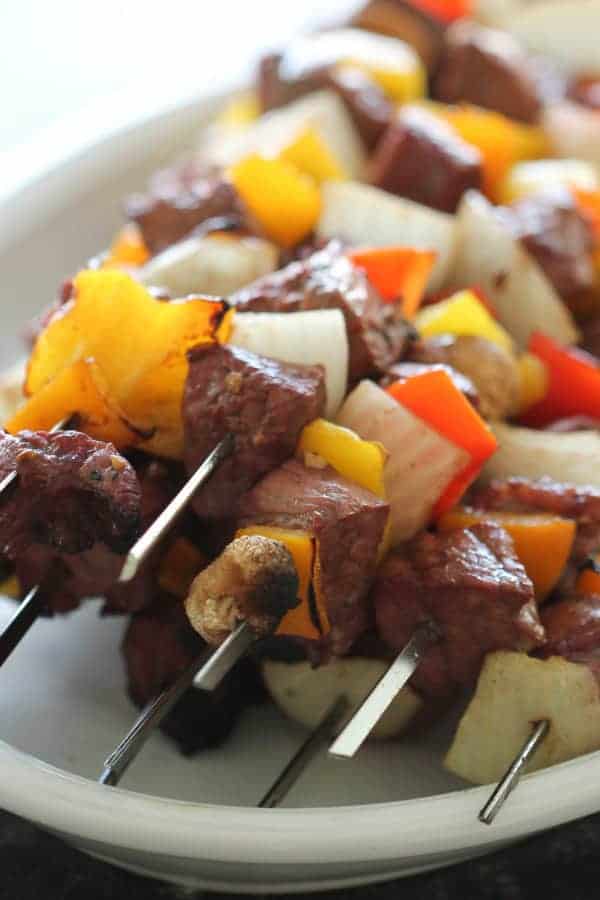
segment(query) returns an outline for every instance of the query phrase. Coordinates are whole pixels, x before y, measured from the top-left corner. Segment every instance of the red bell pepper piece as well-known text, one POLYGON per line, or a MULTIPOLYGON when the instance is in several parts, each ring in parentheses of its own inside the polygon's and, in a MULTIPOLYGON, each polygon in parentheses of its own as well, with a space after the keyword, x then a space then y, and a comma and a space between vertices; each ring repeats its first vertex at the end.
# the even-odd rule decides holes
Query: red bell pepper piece
POLYGON ((561 346, 553 340, 540 332, 535 332, 530 339, 529 352, 540 358, 548 370, 548 389, 544 398, 524 413, 520 418, 521 423, 530 427, 542 427, 557 420, 577 415, 584 415, 593 418, 600 418, 600 364, 594 356, 578 348, 561 346))
POLYGON ((473 5, 472 0, 409 0, 409 4, 427 14, 446 23, 449 23, 457 19, 469 16, 472 12, 473 5))
POLYGON ((403 314, 408 318, 412 318, 419 308, 429 276, 434 265, 437 254, 433 251, 422 250, 413 248, 391 246, 382 248, 368 248, 352 251, 347 256, 357 266, 364 269, 370 282, 386 302, 397 302, 401 298, 403 314))
POLYGON ((492 431, 444 371, 435 370, 416 375, 404 381, 394 383, 387 388, 388 393, 450 442, 468 453, 470 459, 463 471, 457 474, 439 499, 434 510, 434 517, 439 516, 455 505, 479 473, 484 463, 497 450, 497 441, 492 431))

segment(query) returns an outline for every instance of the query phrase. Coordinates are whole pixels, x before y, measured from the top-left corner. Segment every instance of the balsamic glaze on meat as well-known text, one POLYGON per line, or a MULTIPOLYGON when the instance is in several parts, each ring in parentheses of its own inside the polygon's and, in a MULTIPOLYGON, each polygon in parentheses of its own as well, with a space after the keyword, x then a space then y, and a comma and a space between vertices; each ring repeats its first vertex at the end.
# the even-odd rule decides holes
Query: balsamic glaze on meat
POLYGON ((290 460, 263 478, 240 502, 238 522, 239 527, 262 524, 306 531, 317 538, 320 561, 319 590, 325 602, 332 630, 324 643, 324 652, 344 654, 369 623, 370 610, 366 595, 375 573, 378 552, 389 513, 388 504, 368 491, 344 479, 331 468, 309 468, 297 460, 290 460))
POLYGON ((184 395, 183 412, 185 435, 185 460, 189 473, 193 471, 228 433, 234 437, 234 450, 194 498, 194 508, 202 518, 224 518, 234 516, 238 498, 265 474, 293 454, 302 428, 309 422, 322 414, 325 404, 324 372, 322 366, 300 366, 269 359, 230 345, 206 344, 195 348, 189 352, 189 372, 184 395))
MULTIPOLYGON (((160 606, 133 616, 127 629, 122 646, 128 680, 128 691, 132 701, 141 708, 161 691, 170 686, 207 646, 191 626, 180 603, 163 602, 160 606)), ((219 744, 225 740, 231 732, 244 708, 263 699, 264 690, 255 665, 247 658, 237 664, 216 690, 211 692, 188 689, 162 722, 161 729, 177 743, 182 753, 188 755, 219 744)))
POLYGON ((344 314, 350 349, 349 380, 351 384, 366 376, 385 372, 388 366, 398 361, 414 334, 413 328, 399 315, 395 304, 385 304, 370 284, 364 271, 350 262, 338 241, 332 241, 323 249, 303 259, 291 263, 282 269, 264 276, 233 294, 229 300, 239 311, 280 312, 338 308, 344 314))
POLYGON ((17 480, 0 506, 0 544, 2 555, 13 561, 22 584, 27 588, 43 582, 49 610, 57 612, 74 608, 81 597, 101 593, 115 581, 124 554, 138 536, 141 525, 141 489, 134 470, 112 445, 94 440, 82 433, 71 431, 55 433, 23 431, 15 437, 0 431, 0 480, 15 471, 17 480))
POLYGON ((412 680, 413 685, 426 696, 439 699, 451 696, 459 685, 469 684, 475 679, 485 655, 493 650, 504 649, 526 650, 541 643, 544 635, 535 603, 533 586, 515 553, 511 537, 501 527, 486 524, 445 534, 423 534, 385 560, 378 573, 371 595, 379 634, 388 645, 400 651, 420 624, 430 622, 441 632, 440 641, 428 650, 412 680))

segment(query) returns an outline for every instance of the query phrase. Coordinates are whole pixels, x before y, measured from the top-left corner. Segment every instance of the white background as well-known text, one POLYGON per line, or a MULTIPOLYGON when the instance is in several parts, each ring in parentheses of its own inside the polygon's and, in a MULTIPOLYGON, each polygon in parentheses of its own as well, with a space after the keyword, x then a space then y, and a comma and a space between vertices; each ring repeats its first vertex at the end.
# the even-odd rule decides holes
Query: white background
POLYGON ((156 99, 157 107, 180 95, 201 94, 245 77, 259 52, 284 41, 300 29, 313 26, 317 22, 342 20, 356 4, 349 0, 278 0, 144 0, 0 0, 0 152, 17 152, 20 144, 44 140, 44 130, 97 104, 104 118, 111 116, 107 99, 128 93, 156 99))

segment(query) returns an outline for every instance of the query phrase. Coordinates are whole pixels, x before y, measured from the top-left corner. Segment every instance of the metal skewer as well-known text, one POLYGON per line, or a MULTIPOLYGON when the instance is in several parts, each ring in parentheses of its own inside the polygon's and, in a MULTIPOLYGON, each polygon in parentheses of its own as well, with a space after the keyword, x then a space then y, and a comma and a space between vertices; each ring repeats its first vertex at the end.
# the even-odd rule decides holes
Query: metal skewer
POLYGON ((133 761, 156 727, 158 727, 175 703, 192 684, 197 688, 209 691, 213 690, 246 652, 257 637, 246 624, 242 623, 229 636, 208 658, 206 652, 190 665, 170 688, 166 689, 147 705, 123 739, 104 762, 104 768, 99 778, 100 783, 115 786, 133 761))
POLYGON ((334 702, 325 713, 320 722, 305 740, 257 805, 260 808, 275 808, 281 803, 320 749, 327 744, 347 710, 347 700, 341 695, 334 702))
POLYGON ((231 452, 233 448, 233 436, 229 434, 219 442, 219 443, 189 479, 173 499, 152 524, 133 546, 127 555, 119 577, 119 582, 128 582, 134 577, 140 566, 154 548, 156 544, 171 527, 185 509, 196 492, 213 473, 218 466, 231 452))
POLYGON ((545 719, 535 724, 530 735, 497 786, 489 799, 478 815, 478 819, 484 824, 491 825, 510 794, 517 785, 528 763, 548 733, 550 726, 549 721, 545 719))
POLYGON ((400 691, 406 684, 417 668, 424 654, 439 638, 439 633, 432 623, 425 623, 418 627, 411 639, 394 661, 346 725, 329 749, 329 753, 337 757, 350 758, 354 756, 400 691))

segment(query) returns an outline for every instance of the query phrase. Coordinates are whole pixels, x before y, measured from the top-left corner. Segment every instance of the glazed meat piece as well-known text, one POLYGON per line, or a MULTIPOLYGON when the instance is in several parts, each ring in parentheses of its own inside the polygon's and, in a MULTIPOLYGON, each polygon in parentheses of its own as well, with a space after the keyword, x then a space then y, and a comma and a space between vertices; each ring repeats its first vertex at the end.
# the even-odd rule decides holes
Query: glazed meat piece
POLYGON ((352 24, 364 29, 398 38, 412 46, 419 55, 430 73, 436 69, 443 46, 445 26, 440 20, 413 5, 409 0, 371 0, 354 16, 352 24))
POLYGON ((469 379, 474 385, 479 398, 479 412, 486 419, 502 419, 514 412, 519 396, 519 374, 515 358, 510 352, 495 343, 474 335, 439 335, 414 342, 409 348, 409 356, 412 361, 428 365, 441 364, 449 366, 469 379))
POLYGON ((440 633, 440 641, 429 649, 413 679, 414 686, 426 696, 439 699, 451 696, 459 685, 470 684, 476 677, 486 653, 500 649, 527 650, 541 643, 544 635, 535 604, 533 586, 517 557, 510 537, 501 527, 485 524, 447 534, 422 534, 400 551, 391 554, 382 565, 371 593, 379 635, 397 651, 402 649, 420 624, 430 622, 440 633))
POLYGON ((582 564, 590 554, 600 550, 600 489, 592 486, 580 486, 556 482, 549 478, 534 480, 516 477, 508 479, 492 481, 487 487, 475 492, 469 504, 476 508, 486 510, 531 513, 544 512, 575 520, 578 525, 571 555, 571 562, 577 566, 582 564))
POLYGON ((448 103, 466 102, 499 112, 513 119, 527 123, 535 122, 539 117, 542 107, 542 91, 537 72, 517 41, 508 33, 484 27, 471 21, 462 20, 452 25, 446 32, 444 48, 439 68, 433 84, 433 98, 448 103))
MULTIPOLYGON (((178 532, 179 522, 162 541, 160 541, 130 582, 123 584, 115 584, 104 593, 105 599, 104 613, 134 613, 150 606, 158 594, 158 569, 166 544, 171 541, 178 532)), ((143 457, 135 466, 141 489, 141 530, 145 531, 165 508, 176 493, 183 480, 183 473, 163 462, 143 457)))
POLYGON ((506 212, 502 211, 503 217, 526 249, 536 260, 562 299, 570 305, 594 291, 596 279, 592 256, 595 243, 593 232, 588 222, 578 210, 571 192, 566 188, 559 187, 517 201, 506 212))
POLYGON ((584 350, 600 359, 600 316, 596 316, 581 324, 582 338, 581 345, 584 350))
POLYGON ((352 264, 338 242, 332 242, 322 250, 263 277, 233 294, 228 300, 240 311, 279 312, 338 308, 344 313, 350 349, 349 380, 351 384, 366 376, 383 372, 401 357, 414 333, 410 325, 399 316, 395 304, 385 304, 370 284, 364 271, 352 264))
MULTIPOLYGON (((190 664, 196 659, 206 646, 190 625, 182 605, 163 602, 160 606, 132 617, 124 638, 122 648, 127 674, 129 696, 138 707, 143 707, 161 691, 169 687, 190 664)), ((250 660, 246 659, 237 664, 216 690, 210 692, 188 689, 162 722, 161 729, 175 741, 184 754, 190 754, 220 744, 229 736, 245 706, 262 700, 263 690, 256 668, 250 660)))
POLYGON ((331 630, 324 642, 323 651, 340 655, 346 652, 369 623, 369 608, 366 595, 375 572, 378 551, 389 512, 389 505, 376 496, 343 478, 330 468, 310 468, 293 459, 271 472, 246 494, 240 503, 238 526, 267 525, 306 531, 314 535, 318 543, 320 564, 320 592, 326 604, 331 630))
POLYGON ((199 226, 212 220, 225 220, 237 222, 240 228, 249 224, 241 201, 231 183, 227 181, 219 171, 200 169, 192 164, 159 172, 151 182, 148 193, 132 195, 126 200, 126 216, 139 225, 145 243, 152 255, 181 240, 199 226))
POLYGON ((567 92, 570 99, 591 109, 600 111, 600 77, 597 73, 596 75, 582 75, 573 80, 569 86, 567 92))
POLYGON ((369 165, 368 180, 374 185, 390 192, 444 212, 454 213, 465 191, 481 188, 482 180, 481 156, 478 150, 461 139, 448 125, 426 110, 415 106, 405 106, 400 109, 379 143, 369 165))
POLYGON ((285 105, 311 92, 326 89, 334 91, 343 101, 349 114, 367 149, 373 149, 388 125, 392 115, 392 107, 382 90, 373 79, 359 68, 352 66, 343 67, 320 65, 300 71, 285 73, 286 59, 284 54, 270 54, 261 60, 258 73, 258 89, 261 106, 264 111, 285 105))
POLYGON ((588 665, 599 680, 600 678, 600 595, 587 595, 567 599, 544 608, 541 614, 541 620, 546 632, 546 642, 538 653, 545 658, 555 655, 559 655, 570 661, 588 665))
POLYGON ((188 471, 192 473, 227 433, 234 436, 234 450, 194 498, 194 508, 202 518, 223 518, 235 516, 236 504, 241 495, 265 474, 293 455, 302 427, 322 414, 325 404, 324 373, 322 367, 295 365, 265 358, 231 345, 205 344, 192 349, 189 354, 189 372, 184 393, 183 410, 185 437, 185 460, 188 471))
POLYGON ((297 605, 299 582, 293 559, 288 549, 281 542, 257 535, 240 537, 230 543, 215 561, 196 576, 185 602, 185 609, 192 626, 209 644, 220 645, 241 622, 247 622, 256 635, 263 637, 273 633, 286 613, 297 605))
POLYGON ((462 392, 472 405, 477 409, 479 404, 479 396, 476 388, 471 379, 450 366, 441 363, 431 364, 407 361, 395 364, 388 369, 386 374, 379 382, 380 386, 384 388, 397 381, 403 381, 420 374, 430 371, 444 371, 451 379, 457 389, 462 392))
POLYGON ((63 612, 76 607, 81 597, 102 593, 116 578, 125 553, 139 534, 141 525, 141 489, 134 470, 111 444, 93 440, 84 434, 73 431, 55 433, 23 431, 15 437, 0 431, 0 480, 15 471, 18 480, 4 498, 0 510, 0 543, 2 555, 14 562, 22 585, 27 589, 36 584, 43 584, 49 611, 63 612), (71 579, 74 568, 78 574, 71 579))

